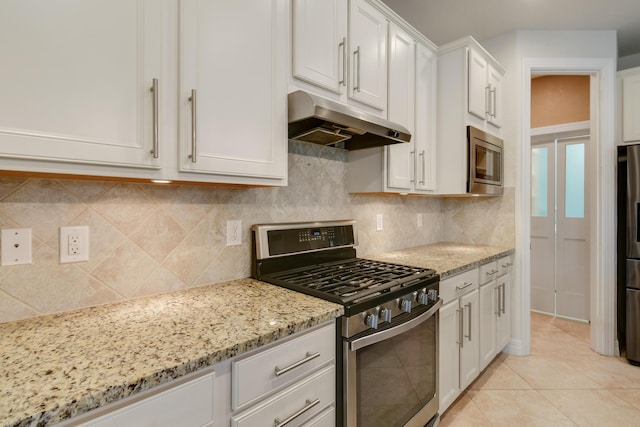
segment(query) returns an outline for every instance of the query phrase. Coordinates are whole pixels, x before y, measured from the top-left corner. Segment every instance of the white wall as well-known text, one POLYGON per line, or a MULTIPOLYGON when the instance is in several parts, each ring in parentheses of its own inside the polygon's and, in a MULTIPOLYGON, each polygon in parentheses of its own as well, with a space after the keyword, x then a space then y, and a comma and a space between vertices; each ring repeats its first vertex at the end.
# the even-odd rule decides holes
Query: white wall
MULTIPOLYGON (((615 31, 518 31, 498 38, 480 42, 507 70, 504 82, 504 97, 506 117, 503 131, 505 140, 513 149, 508 153, 505 177, 507 183, 515 182, 516 224, 516 259, 515 288, 513 293, 514 313, 511 351, 516 354, 528 354, 530 349, 529 296, 529 236, 530 232, 529 213, 529 180, 524 178, 529 172, 529 141, 523 141, 524 128, 530 121, 523 116, 523 106, 530 101, 526 99, 530 82, 525 80, 524 68, 531 60, 571 64, 583 60, 587 62, 615 62, 617 57, 617 37, 615 31)), ((601 135, 598 169, 600 178, 612 176, 614 143, 613 99, 615 99, 615 76, 608 75, 605 87, 601 87, 601 97, 607 101, 598 124, 601 135)), ((614 253, 614 247, 610 248, 610 239, 601 239, 614 215, 609 211, 613 204, 601 196, 598 200, 597 234, 593 236, 594 244, 601 253, 614 253)), ((611 339, 611 325, 615 323, 613 307, 599 307, 604 314, 603 318, 593 319, 592 330, 599 334, 598 340, 592 339, 592 345, 597 341, 601 344, 607 339, 611 339)), ((602 283, 611 270, 615 272, 614 254, 591 269, 599 275, 597 288, 601 291, 612 283, 602 283)), ((608 341, 605 345, 595 345, 600 352, 609 352, 612 347, 608 341)), ((610 301, 596 292, 596 299, 610 301)), ((604 192, 600 188, 595 190, 600 196, 604 192)))

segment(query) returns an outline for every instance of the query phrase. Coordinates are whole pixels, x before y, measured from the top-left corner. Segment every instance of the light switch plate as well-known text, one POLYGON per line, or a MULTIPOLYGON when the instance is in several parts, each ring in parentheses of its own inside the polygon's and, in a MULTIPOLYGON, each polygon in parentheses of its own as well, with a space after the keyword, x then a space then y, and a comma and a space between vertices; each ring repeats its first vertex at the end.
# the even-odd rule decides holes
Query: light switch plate
POLYGON ((423 217, 422 213, 418 213, 417 216, 417 226, 418 228, 422 228, 423 226, 423 217))
POLYGON ((25 229, 2 229, 0 234, 1 244, 1 265, 6 266, 10 265, 31 264, 32 262, 31 235, 31 231, 30 227, 25 229))
POLYGON ((376 231, 382 231, 383 229, 383 214, 377 214, 376 217, 376 231))
POLYGON ((60 263, 67 263, 89 261, 89 226, 73 226, 71 227, 60 227, 60 237, 59 241, 60 259, 60 263))

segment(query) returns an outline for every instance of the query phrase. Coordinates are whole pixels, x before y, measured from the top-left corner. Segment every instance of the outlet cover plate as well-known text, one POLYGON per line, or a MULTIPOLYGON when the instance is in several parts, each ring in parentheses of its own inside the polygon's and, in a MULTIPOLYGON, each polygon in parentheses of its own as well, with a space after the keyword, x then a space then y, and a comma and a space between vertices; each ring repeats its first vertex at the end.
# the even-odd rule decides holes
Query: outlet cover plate
POLYGON ((72 226, 70 227, 60 227, 59 249, 60 253, 60 263, 84 262, 89 260, 89 226, 72 226))
POLYGON ((227 246, 238 246, 242 244, 242 220, 227 220, 227 246))
POLYGON ((6 266, 10 265, 31 264, 32 262, 32 253, 31 244, 32 240, 30 227, 25 229, 2 229, 0 234, 1 246, 1 265, 6 266))

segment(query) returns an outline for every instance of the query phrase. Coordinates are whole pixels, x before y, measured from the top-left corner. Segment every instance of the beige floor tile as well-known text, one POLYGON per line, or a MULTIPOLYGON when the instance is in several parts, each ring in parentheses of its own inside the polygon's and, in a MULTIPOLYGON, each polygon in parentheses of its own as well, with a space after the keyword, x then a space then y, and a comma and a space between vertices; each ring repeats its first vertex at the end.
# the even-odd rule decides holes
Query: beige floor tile
POLYGON ((540 393, 555 407, 580 426, 632 426, 640 424, 640 410, 627 403, 608 390, 541 390, 540 393))
POLYGON ((493 426, 497 427, 530 426, 573 426, 577 425, 555 407, 536 390, 480 390, 475 395, 472 400, 493 426))
POLYGON ((614 394, 621 399, 630 404, 634 406, 635 408, 640 409, 640 389, 629 389, 627 390, 609 390, 614 394))
POLYGON ((443 416, 440 421, 439 427, 491 427, 492 425, 476 405, 472 402, 472 396, 476 393, 472 392, 465 392, 443 416))
POLYGON ((575 368, 570 364, 552 355, 533 355, 526 357, 511 357, 504 362, 517 373, 522 377, 535 389, 594 389, 601 388, 599 385, 588 377, 581 371, 575 368))
POLYGON ((531 389, 532 387, 519 375, 505 363, 506 357, 498 356, 480 375, 470 386, 469 388, 473 390, 493 389, 496 390, 525 389, 531 389))

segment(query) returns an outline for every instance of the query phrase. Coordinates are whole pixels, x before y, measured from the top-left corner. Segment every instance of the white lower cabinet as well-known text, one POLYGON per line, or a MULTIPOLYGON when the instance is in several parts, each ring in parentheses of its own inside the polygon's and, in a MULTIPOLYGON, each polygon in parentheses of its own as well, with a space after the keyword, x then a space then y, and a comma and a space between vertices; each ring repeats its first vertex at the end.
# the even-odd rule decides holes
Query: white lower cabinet
POLYGON ((444 280, 440 284, 440 293, 445 304, 439 311, 439 405, 441 413, 449 407, 459 395, 479 374, 479 308, 478 269, 474 269, 444 280))
POLYGON ((335 391, 336 383, 335 347, 336 336, 335 320, 272 343, 157 387, 63 422, 58 426, 107 427, 138 426, 169 427, 244 427, 281 425, 313 427, 334 427, 336 423, 335 391))
POLYGON ((480 286, 480 367, 482 371, 493 360, 495 356, 503 350, 510 341, 510 316, 511 306, 510 302, 511 280, 510 270, 512 265, 511 256, 507 256, 480 266, 480 275, 486 279, 480 286))
POLYGON ((170 427, 180 426, 189 427, 207 427, 212 425, 214 418, 214 397, 215 371, 210 368, 187 379, 179 378, 164 385, 108 406, 61 424, 61 426, 106 427, 139 426, 170 427))

